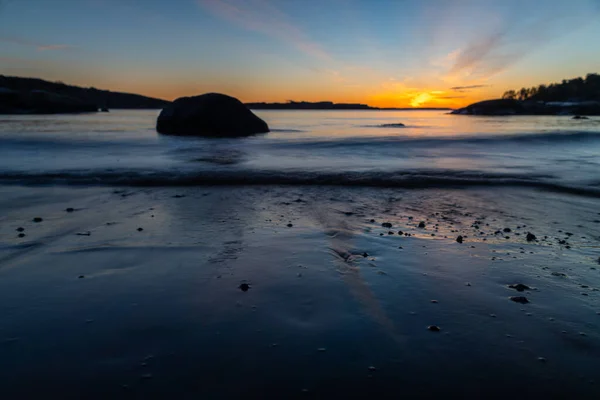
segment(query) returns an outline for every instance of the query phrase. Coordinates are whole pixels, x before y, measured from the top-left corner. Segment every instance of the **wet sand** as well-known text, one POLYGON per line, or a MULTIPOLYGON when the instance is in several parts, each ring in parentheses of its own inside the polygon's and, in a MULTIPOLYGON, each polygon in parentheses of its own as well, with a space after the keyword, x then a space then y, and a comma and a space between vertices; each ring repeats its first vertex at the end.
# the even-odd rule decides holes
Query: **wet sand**
POLYGON ((296 187, 90 188, 2 186, 0 192, 0 392, 3 398, 251 398, 436 397, 504 398, 524 395, 535 398, 597 398, 600 394, 600 246, 600 200, 528 189, 456 189, 396 190, 365 188, 296 187), (522 291, 508 287, 518 283, 530 288, 522 291), (511 297, 526 297, 527 303, 511 301, 511 297), (528 242, 528 231, 537 238, 528 242))

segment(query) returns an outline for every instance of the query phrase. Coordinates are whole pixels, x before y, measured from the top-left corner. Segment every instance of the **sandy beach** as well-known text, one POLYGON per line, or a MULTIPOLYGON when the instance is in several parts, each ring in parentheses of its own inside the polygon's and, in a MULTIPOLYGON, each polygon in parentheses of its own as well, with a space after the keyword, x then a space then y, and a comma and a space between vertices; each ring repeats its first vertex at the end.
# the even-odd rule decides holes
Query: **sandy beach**
POLYGON ((600 392, 597 367, 600 354, 600 266, 599 262, 600 200, 529 189, 462 189, 403 190, 360 188, 259 186, 142 188, 113 187, 25 187, 8 185, 0 188, 0 385, 4 398, 40 398, 52 393, 62 398, 327 398, 356 397, 397 398, 396 392, 407 396, 497 398, 526 394, 538 398, 595 398, 600 392), (528 286, 521 292, 508 286, 517 284, 528 286), (511 301, 521 296, 527 299, 527 304, 511 301), (529 231, 537 240, 526 241, 529 231))

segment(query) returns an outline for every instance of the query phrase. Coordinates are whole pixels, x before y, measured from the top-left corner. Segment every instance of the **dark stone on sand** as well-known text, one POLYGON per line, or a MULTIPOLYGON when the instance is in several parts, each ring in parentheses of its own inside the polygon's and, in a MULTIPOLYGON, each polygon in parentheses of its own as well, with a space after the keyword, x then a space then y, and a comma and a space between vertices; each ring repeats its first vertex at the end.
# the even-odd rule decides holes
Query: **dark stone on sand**
POLYGON ((24 233, 19 233, 18 236, 20 238, 22 238, 26 236, 24 233))
POLYGON ((373 219, 370 220, 371 223, 375 223, 375 220, 373 219))
POLYGON ((421 221, 418 226, 420 228, 425 228, 425 222, 421 221))
POLYGON ((291 227, 289 228, 293 227, 293 224, 289 223, 288 222, 287 227, 291 227))
POLYGON ((527 241, 529 242, 533 241, 537 239, 535 235, 529 232, 528 231, 526 238, 527 241))
POLYGON ((366 252, 364 252, 362 256, 366 258, 367 257, 370 255, 366 252))
POLYGON ((239 285, 239 289, 243 291, 244 292, 248 291, 250 289, 250 285, 247 283, 243 283, 239 285))
POLYGON ((16 231, 20 232, 24 232, 22 231, 26 230, 22 227, 18 227, 16 230, 16 231))
POLYGON ((441 329, 437 326, 433 325, 429 325, 427 329, 430 331, 435 332, 440 332, 441 329))
POLYGON ((68 208, 64 211, 71 213, 69 212, 73 212, 75 211, 74 208, 68 207, 70 208, 68 208))
POLYGON ((439 302, 436 300, 431 300, 431 303, 436 304, 439 302))
POLYGON ((567 275, 563 273, 559 272, 552 272, 551 274, 552 276, 561 277, 566 277, 567 275))
POLYGON ((456 239, 456 242, 461 243, 463 243, 463 237, 459 235, 456 239))
POLYGON ((512 284, 508 286, 508 287, 516 290, 520 292, 522 292, 526 290, 530 290, 531 289, 529 286, 519 283, 517 284, 512 284))
POLYGON ((162 110, 157 120, 156 130, 161 134, 191 136, 222 137, 241 137, 270 132, 268 125, 236 98, 218 93, 208 93, 199 96, 178 98, 162 110))
POLYGON ((506 233, 510 233, 511 231, 511 229, 509 228, 505 228, 502 230, 506 233))
POLYGON ((510 296, 510 300, 514 302, 524 304, 529 303, 529 301, 526 297, 522 296, 512 296, 511 298, 510 296))
POLYGON ((184 195, 177 194, 171 197, 175 198, 182 198, 186 196, 184 195))
POLYGON ((392 228, 392 224, 388 222, 384 222, 386 223, 382 223, 382 227, 387 228, 392 228))
POLYGON ((142 230, 143 232, 143 228, 139 227, 138 229, 137 227, 137 231, 141 232, 142 230))
POLYGON ((33 217, 33 222, 34 222, 38 223, 43 221, 44 220, 40 217, 35 217, 34 219, 33 217))
POLYGON ((398 235, 403 235, 404 234, 403 231, 398 231, 398 235))
POLYGON ((80 275, 78 278, 78 279, 82 279, 86 277, 84 275, 80 275))
POLYGON ((396 234, 392 231, 389 231, 388 234, 389 235, 393 235, 396 234))
POLYGON ((572 119, 577 120, 585 120, 589 119, 588 117, 579 115, 574 115, 572 119))

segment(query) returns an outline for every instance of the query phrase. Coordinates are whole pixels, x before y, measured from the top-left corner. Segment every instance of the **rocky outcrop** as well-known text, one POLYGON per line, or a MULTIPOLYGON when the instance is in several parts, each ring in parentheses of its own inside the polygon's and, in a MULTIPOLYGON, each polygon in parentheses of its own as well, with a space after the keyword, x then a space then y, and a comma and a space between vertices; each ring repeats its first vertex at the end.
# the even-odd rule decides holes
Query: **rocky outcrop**
POLYGON ((522 101, 510 99, 496 99, 494 100, 488 100, 472 104, 466 107, 452 111, 451 114, 466 115, 482 115, 491 116, 514 115, 575 115, 580 117, 575 119, 585 119, 584 115, 600 115, 600 102, 594 101, 572 102, 553 102, 527 101, 522 101))
POLYGON ((523 106, 520 101, 504 99, 497 99, 495 100, 488 100, 475 103, 464 108, 452 111, 452 114, 469 115, 512 115, 521 114, 524 110, 523 106))
POLYGON ((179 98, 162 110, 157 120, 156 130, 161 134, 191 136, 222 137, 239 137, 270 132, 267 124, 253 113, 241 102, 237 99, 223 94, 215 93, 209 93, 198 96, 179 98))
POLYGON ((0 88, 0 114, 47 114, 74 113, 97 112, 98 108, 95 104, 86 103, 76 98, 45 91, 37 90, 26 92, 21 92, 4 88, 0 88))

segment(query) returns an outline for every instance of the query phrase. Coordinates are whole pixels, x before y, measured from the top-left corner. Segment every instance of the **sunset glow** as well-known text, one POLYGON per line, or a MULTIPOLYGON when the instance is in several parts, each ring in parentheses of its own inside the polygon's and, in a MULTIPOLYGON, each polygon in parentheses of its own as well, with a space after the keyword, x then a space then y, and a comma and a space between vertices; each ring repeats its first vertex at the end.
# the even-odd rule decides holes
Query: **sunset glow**
POLYGON ((369 2, 346 0, 337 5, 315 1, 297 2, 280 2, 261 0, 182 0, 168 4, 154 0, 146 2, 103 0, 50 2, 34 0, 27 2, 2 2, 0 8, 0 74, 37 77, 79 85, 131 92, 167 99, 213 91, 228 93, 248 102, 255 101, 279 102, 289 100, 352 102, 384 107, 459 107, 481 99, 498 97, 506 90, 583 75, 596 70, 600 62, 600 53, 588 50, 589 38, 600 37, 600 8, 596 0, 548 1, 542 9, 537 1, 455 1, 369 2), (66 25, 81 28, 75 36, 64 29, 66 25))

